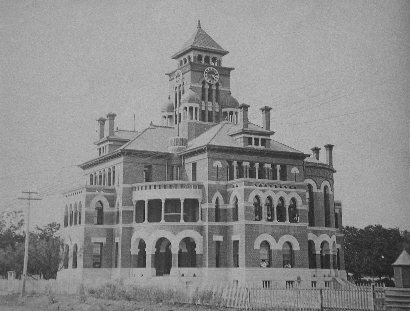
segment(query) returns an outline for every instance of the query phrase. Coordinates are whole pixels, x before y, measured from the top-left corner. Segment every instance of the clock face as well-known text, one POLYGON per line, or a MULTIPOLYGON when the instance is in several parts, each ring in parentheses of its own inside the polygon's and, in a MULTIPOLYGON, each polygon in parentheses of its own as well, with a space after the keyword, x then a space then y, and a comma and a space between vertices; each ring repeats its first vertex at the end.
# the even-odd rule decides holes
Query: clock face
POLYGON ((207 82, 211 84, 214 84, 218 82, 219 78, 219 74, 217 70, 215 68, 211 67, 207 67, 204 72, 204 77, 207 82))
POLYGON ((177 70, 175 73, 175 84, 177 85, 181 84, 182 78, 182 74, 181 70, 177 70))

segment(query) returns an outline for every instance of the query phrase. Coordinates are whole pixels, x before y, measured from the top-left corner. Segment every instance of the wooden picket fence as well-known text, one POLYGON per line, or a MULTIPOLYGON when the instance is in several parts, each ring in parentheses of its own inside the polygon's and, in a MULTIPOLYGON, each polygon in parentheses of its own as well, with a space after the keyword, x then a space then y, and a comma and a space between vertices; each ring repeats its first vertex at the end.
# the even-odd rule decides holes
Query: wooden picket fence
POLYGON ((385 310, 384 305, 384 287, 364 286, 357 287, 355 286, 337 289, 325 288, 277 288, 243 287, 232 285, 225 286, 217 285, 210 290, 211 296, 205 301, 197 301, 197 303, 249 310, 290 310, 305 311, 328 310, 348 310, 367 311, 365 310, 380 311, 385 310))
MULTIPOLYGON (((179 291, 184 293, 177 302, 190 303, 212 306, 217 306, 233 308, 244 310, 275 310, 298 311, 327 311, 336 310, 345 311, 349 310, 364 311, 382 311, 386 310, 385 303, 385 287, 370 286, 349 286, 337 288, 266 288, 258 287, 221 284, 205 284, 198 287, 181 288, 179 291)), ((61 280, 27 280, 26 287, 27 294, 31 292, 48 294, 47 293, 71 295, 79 293, 80 283, 61 280)), ((21 287, 21 280, 0 280, 0 294, 15 293, 20 291, 21 287)))

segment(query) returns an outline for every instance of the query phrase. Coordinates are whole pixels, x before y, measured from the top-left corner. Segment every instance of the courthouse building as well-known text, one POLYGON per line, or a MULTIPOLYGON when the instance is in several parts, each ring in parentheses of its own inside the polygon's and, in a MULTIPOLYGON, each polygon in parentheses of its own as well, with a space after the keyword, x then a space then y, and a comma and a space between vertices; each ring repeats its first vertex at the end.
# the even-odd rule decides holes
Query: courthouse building
POLYGON ((98 119, 99 137, 95 143, 97 151, 96 157, 80 165, 84 172, 84 184, 65 193, 63 231, 65 243, 63 268, 58 274, 59 279, 95 280, 130 279, 140 282, 154 279, 178 282, 225 282, 265 286, 324 286, 345 281, 346 275, 344 268, 341 203, 334 200, 334 190, 332 154, 333 144, 324 145, 325 161, 319 158, 321 148, 313 147, 310 155, 276 141, 270 122, 270 107, 261 107, 261 124, 253 124, 248 119, 248 105, 239 103, 230 90, 230 79, 233 68, 224 66, 223 57, 228 53, 205 32, 199 23, 195 33, 172 57, 176 62, 176 68, 167 74, 169 81, 168 98, 162 106, 161 125, 151 124, 140 132, 120 130, 115 125, 115 112, 98 119))

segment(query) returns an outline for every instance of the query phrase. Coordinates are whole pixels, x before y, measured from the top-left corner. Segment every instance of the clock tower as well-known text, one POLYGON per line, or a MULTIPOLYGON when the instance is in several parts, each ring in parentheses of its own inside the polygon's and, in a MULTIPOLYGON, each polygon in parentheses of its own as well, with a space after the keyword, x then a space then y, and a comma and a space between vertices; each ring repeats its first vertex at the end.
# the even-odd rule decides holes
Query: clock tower
POLYGON ((222 60, 223 56, 229 53, 217 43, 203 30, 199 20, 196 31, 192 36, 172 58, 176 60, 177 64, 177 68, 167 74, 169 78, 169 94, 168 99, 161 111, 163 124, 169 126, 174 126, 179 123, 186 121, 196 121, 216 123, 226 120, 236 123, 238 122, 239 102, 231 95, 230 88, 230 73, 234 68, 222 66, 222 60))

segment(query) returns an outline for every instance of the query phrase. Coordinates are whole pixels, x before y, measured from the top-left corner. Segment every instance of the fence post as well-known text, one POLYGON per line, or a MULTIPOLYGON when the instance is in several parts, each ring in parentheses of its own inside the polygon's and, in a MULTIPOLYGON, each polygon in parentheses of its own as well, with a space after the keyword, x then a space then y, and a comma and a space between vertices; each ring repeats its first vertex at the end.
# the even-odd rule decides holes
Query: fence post
POLYGON ((323 301, 323 290, 321 287, 320 292, 320 310, 322 311, 324 310, 323 301))
POLYGON ((372 304, 373 310, 376 310, 376 303, 375 288, 375 284, 373 284, 371 285, 372 295, 373 302, 372 304))

